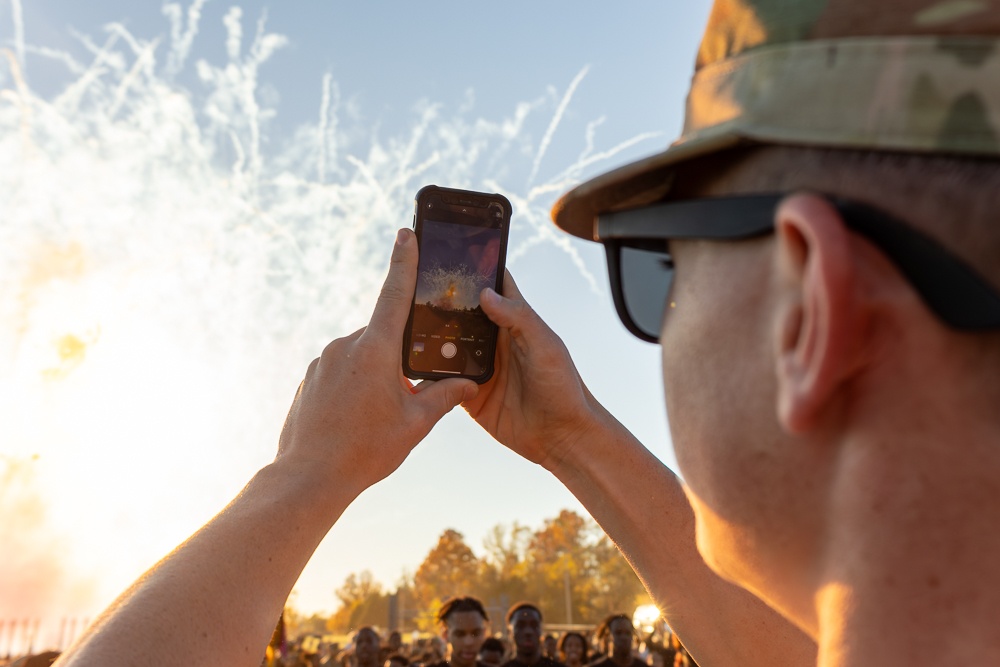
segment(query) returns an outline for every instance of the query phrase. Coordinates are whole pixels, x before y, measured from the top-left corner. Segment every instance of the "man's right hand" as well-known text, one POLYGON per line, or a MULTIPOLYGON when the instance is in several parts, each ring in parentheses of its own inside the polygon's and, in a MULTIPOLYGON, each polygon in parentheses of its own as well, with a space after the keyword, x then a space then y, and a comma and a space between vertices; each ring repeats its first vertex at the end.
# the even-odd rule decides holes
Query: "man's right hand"
POLYGON ((497 440, 524 457, 552 471, 568 456, 575 443, 609 417, 583 383, 563 342, 528 305, 508 272, 504 275, 504 297, 489 289, 483 291, 480 302, 484 311, 500 328, 497 349, 496 370, 492 379, 481 387, 477 397, 462 404, 472 417, 497 440))

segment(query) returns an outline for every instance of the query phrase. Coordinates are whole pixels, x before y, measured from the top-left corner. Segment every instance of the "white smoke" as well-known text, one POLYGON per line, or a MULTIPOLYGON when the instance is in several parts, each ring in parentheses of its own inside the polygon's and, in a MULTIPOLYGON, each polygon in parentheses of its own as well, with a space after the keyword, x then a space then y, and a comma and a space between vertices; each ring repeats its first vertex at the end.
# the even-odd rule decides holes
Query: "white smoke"
POLYGON ((539 244, 554 244, 569 255, 596 290, 596 282, 567 240, 552 233, 547 213, 553 199, 591 165, 650 137, 643 135, 598 153, 591 126, 580 158, 547 183, 533 183, 542 159, 585 68, 553 110, 549 99, 518 103, 499 119, 476 116, 473 95, 457 110, 421 101, 408 132, 384 138, 342 109, 340 86, 329 75, 317 82, 318 119, 277 148, 264 149, 276 111, 261 94, 260 67, 289 41, 268 31, 262 17, 247 44, 240 7, 226 13, 226 61, 190 63, 205 0, 163 6, 170 28, 166 43, 132 34, 123 24, 110 24, 100 40, 78 36, 88 59, 26 41, 19 0, 12 0, 13 49, 0 60, 0 446, 6 467, 1 473, 21 485, 0 495, 0 543, 23 553, 0 565, 0 617, 56 619, 80 606, 89 593, 99 605, 220 507, 271 454, 283 416, 306 363, 331 339, 364 325, 382 281, 395 230, 409 223, 413 194, 425 183, 504 192, 515 206, 512 262, 539 244), (24 73, 26 54, 63 63, 71 80, 59 93, 44 98, 33 90, 24 73), (33 561, 52 576, 33 578, 27 589, 17 581, 33 561), (177 82, 192 67, 204 88, 189 90, 177 82), (533 187, 528 193, 509 187, 530 168, 533 187), (525 128, 535 122, 547 128, 536 146, 525 128), (38 553, 60 555, 41 561, 38 553))

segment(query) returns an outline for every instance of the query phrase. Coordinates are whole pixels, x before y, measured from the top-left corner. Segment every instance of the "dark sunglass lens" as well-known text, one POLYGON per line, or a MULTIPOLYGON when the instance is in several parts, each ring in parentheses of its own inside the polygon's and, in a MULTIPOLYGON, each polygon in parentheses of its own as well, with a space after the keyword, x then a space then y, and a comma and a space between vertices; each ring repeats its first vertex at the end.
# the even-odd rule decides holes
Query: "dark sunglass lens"
POLYGON ((622 291, 627 311, 634 324, 648 336, 658 340, 664 312, 673 277, 673 264, 669 253, 622 246, 620 252, 622 291))

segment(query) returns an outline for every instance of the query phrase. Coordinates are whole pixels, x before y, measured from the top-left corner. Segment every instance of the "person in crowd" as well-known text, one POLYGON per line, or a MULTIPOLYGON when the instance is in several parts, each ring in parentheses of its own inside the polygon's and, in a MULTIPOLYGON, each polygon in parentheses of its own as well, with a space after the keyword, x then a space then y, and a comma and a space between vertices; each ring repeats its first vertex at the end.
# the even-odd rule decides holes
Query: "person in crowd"
POLYGON ((541 642, 543 627, 542 613, 537 606, 529 602, 521 602, 512 606, 508 612, 506 619, 509 635, 513 640, 515 648, 515 656, 506 662, 502 667, 564 667, 561 663, 543 655, 541 642))
POLYGON ((568 667, 582 667, 588 663, 587 640, 585 636, 578 632, 572 631, 568 631, 560 637, 558 645, 558 652, 559 660, 568 667))
POLYGON ((543 639, 543 655, 548 658, 555 660, 558 660, 558 641, 556 635, 550 633, 546 633, 543 639))
POLYGON ((437 616, 437 620, 442 640, 446 643, 448 652, 447 660, 437 663, 434 667, 476 667, 482 645, 486 639, 489 627, 489 617, 481 601, 473 597, 453 597, 443 603, 437 616))
POLYGON ((598 640, 604 647, 604 652, 608 657, 600 661, 592 663, 592 667, 642 667, 646 664, 634 655, 635 642, 637 637, 631 619, 625 614, 613 614, 605 619, 597 629, 596 634, 598 640))
POLYGON ((484 641, 480 649, 479 656, 479 662, 490 667, 499 667, 504 661, 506 654, 506 648, 501 640, 495 637, 487 637, 484 641))
POLYGON ((560 340, 527 303, 509 275, 500 294, 485 289, 481 307, 501 329, 496 373, 483 387, 455 377, 412 389, 400 374, 400 347, 415 283, 418 250, 411 231, 399 231, 387 280, 368 327, 329 344, 307 372, 279 438, 278 454, 221 513, 130 587, 61 659, 63 665, 186 664, 192 654, 205 664, 258 664, 291 587, 320 541, 353 498, 394 471, 437 421, 459 403, 505 446, 553 473, 587 508, 628 557, 692 654, 702 665, 774 665, 927 664, 944 654, 963 664, 1000 664, 1000 640, 993 626, 1000 609, 1000 484, 1000 313, 1000 230, 995 221, 1000 195, 1000 101, 998 97, 1000 7, 998 3, 900 0, 716 0, 697 59, 683 135, 668 150, 580 185, 553 209, 557 226, 580 238, 605 244, 613 294, 622 323, 640 338, 660 343, 664 401, 684 485, 595 400, 560 340), (269 539, 293 525, 297 540, 269 539))
POLYGON ((379 667, 379 662, 381 639, 380 635, 371 626, 364 626, 358 630, 354 637, 353 644, 354 667, 379 667))
POLYGON ((409 667, 411 661, 406 656, 400 653, 394 653, 388 656, 383 664, 383 667, 409 667))

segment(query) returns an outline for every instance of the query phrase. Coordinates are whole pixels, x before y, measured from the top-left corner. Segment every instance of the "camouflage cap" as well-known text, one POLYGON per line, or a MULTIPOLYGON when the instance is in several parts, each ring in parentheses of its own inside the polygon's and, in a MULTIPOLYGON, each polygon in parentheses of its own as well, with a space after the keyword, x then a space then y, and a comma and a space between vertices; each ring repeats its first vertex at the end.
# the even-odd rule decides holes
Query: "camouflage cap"
POLYGON ((700 49, 688 99, 683 134, 667 150, 587 181, 560 198, 551 214, 557 226, 581 238, 594 239, 596 216, 603 212, 641 206, 667 197, 676 165, 692 158, 741 145, 780 144, 1000 157, 1000 2, 977 0, 716 0, 700 49))

